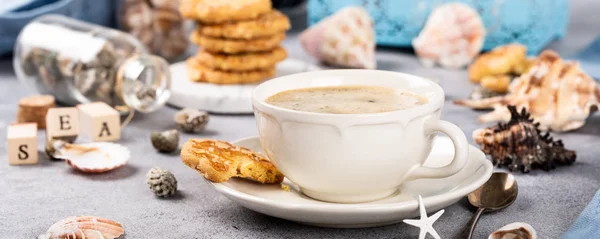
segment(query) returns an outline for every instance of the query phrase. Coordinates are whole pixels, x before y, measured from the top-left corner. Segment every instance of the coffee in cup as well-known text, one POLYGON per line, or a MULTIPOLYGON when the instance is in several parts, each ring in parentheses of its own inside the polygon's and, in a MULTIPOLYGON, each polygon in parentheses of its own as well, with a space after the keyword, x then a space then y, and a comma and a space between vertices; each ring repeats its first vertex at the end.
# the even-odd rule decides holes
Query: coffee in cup
POLYGON ((396 193, 404 182, 417 179, 449 177, 460 171, 467 164, 468 146, 464 133, 456 126, 440 119, 445 93, 437 83, 417 76, 395 72, 371 70, 325 70, 283 76, 264 82, 254 89, 252 101, 262 147, 268 157, 286 177, 297 185, 305 195, 319 200, 340 203, 359 203, 381 199, 396 193), (439 131, 445 134, 453 141, 455 152, 454 157, 445 167, 435 168, 423 166, 431 150, 433 141, 439 131), (378 104, 371 105, 369 100, 376 100, 378 104), (325 106, 334 108, 325 110, 325 106))
POLYGON ((347 86, 336 86, 316 87, 288 90, 273 95, 266 99, 266 103, 279 107, 293 110, 318 113, 343 114, 356 114, 377 113, 408 109, 426 103, 427 99, 412 92, 388 87, 363 85, 349 85, 347 86))

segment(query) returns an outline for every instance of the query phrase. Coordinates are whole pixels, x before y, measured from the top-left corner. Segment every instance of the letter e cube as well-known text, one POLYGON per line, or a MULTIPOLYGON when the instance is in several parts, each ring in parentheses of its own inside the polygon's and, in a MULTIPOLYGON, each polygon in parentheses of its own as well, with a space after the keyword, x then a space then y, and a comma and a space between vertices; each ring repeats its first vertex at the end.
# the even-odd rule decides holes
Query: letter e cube
POLYGON ((64 108, 53 108, 49 109, 46 118, 46 130, 47 138, 76 138, 80 131, 79 114, 78 109, 74 107, 66 107, 64 108))

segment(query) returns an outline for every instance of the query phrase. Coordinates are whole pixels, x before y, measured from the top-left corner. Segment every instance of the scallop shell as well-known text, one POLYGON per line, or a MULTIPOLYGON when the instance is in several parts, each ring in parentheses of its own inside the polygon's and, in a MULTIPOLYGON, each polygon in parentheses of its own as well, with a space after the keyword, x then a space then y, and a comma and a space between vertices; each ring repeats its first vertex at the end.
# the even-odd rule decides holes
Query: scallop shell
POLYGON ((340 10, 301 33, 299 40, 304 49, 311 55, 321 61, 332 65, 346 67, 372 69, 376 68, 375 51, 376 46, 375 37, 375 30, 373 24, 373 20, 365 8, 354 6, 349 6, 340 10))
POLYGON ((92 239, 90 238, 99 239, 114 239, 119 237, 124 233, 124 229, 120 223, 108 219, 91 216, 72 216, 59 221, 52 225, 45 234, 38 237, 38 239, 92 239))
POLYGON ((433 10, 418 37, 413 40, 412 44, 419 58, 425 66, 431 67, 437 64, 447 68, 460 68, 465 66, 481 51, 485 37, 486 31, 482 20, 479 14, 472 8, 466 4, 453 2, 441 5, 433 10))
POLYGON ((534 228, 530 224, 522 222, 516 222, 504 226, 491 234, 487 239, 537 239, 537 234, 534 228))
POLYGON ((130 157, 130 151, 125 147, 118 144, 106 142, 95 142, 97 143, 79 144, 67 144, 57 152, 55 157, 65 160, 69 165, 78 170, 90 173, 100 173, 109 171, 122 166, 126 164, 130 157))

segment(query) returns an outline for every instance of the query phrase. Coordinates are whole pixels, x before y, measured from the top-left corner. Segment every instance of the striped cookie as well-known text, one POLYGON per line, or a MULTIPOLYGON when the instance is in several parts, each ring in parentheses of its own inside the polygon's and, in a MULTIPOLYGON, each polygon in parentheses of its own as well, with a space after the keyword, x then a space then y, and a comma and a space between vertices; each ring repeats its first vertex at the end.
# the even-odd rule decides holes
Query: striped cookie
POLYGON ((247 40, 241 40, 221 38, 216 38, 203 35, 198 29, 191 36, 191 41, 200 46, 206 51, 233 54, 245 52, 253 52, 268 51, 278 47, 285 38, 285 33, 281 32, 274 35, 262 38, 258 38, 247 40))
POLYGON ((244 84, 257 83, 274 76, 275 74, 275 67, 273 66, 261 70, 241 71, 236 72, 234 71, 221 71, 212 69, 201 64, 196 58, 192 57, 186 61, 188 75, 191 81, 200 82, 206 82, 216 84, 244 84))
POLYGON ((211 53, 200 49, 195 58, 199 63, 207 67, 214 69, 226 71, 244 71, 271 68, 278 62, 284 60, 287 56, 286 50, 282 47, 278 47, 270 51, 253 53, 237 54, 232 55, 217 53, 211 53))
POLYGON ((219 23, 231 21, 249 20, 258 18, 259 15, 266 13, 272 10, 272 5, 271 0, 181 0, 180 8, 181 15, 186 18, 193 19, 203 23, 219 23))
POLYGON ((257 19, 251 20, 232 22, 227 22, 222 24, 214 25, 199 24, 198 30, 199 34, 212 37, 219 38, 242 39, 250 39, 271 36, 289 30, 291 26, 288 17, 276 10, 260 15, 257 19))

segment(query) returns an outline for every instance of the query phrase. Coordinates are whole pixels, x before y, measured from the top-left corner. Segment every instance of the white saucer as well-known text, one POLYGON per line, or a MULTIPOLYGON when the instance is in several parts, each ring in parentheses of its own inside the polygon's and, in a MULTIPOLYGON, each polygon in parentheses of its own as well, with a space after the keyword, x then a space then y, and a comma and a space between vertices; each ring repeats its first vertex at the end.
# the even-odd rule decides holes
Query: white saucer
MULTIPOLYGON (((268 215, 301 223, 323 227, 352 228, 370 227, 387 225, 400 222, 404 219, 418 217, 418 204, 416 196, 421 194, 428 213, 432 213, 455 203, 468 194, 476 189, 489 179, 493 170, 492 164, 478 148, 470 146, 469 162, 465 168, 455 175, 441 179, 424 179, 407 182, 401 187, 399 192, 387 198, 373 202, 356 204, 338 204, 319 201, 303 195, 295 184, 286 179, 283 184, 290 185, 291 192, 283 190, 280 185, 264 185, 241 179, 232 179, 224 183, 213 183, 205 180, 223 195, 249 209, 268 215)), ((450 161, 454 153, 451 141, 445 137, 437 137, 431 154, 425 165, 431 167, 444 166, 450 161)), ((234 144, 257 151, 263 152, 257 137, 252 137, 235 141, 234 144)))
MULTIPOLYGON (((171 64, 170 69, 172 76, 172 83, 171 88, 172 94, 168 102, 171 105, 182 108, 193 108, 214 113, 243 114, 252 113, 251 95, 257 84, 237 85, 219 85, 207 83, 196 82, 192 82, 188 79, 185 61, 171 64)), ((302 72, 320 70, 318 66, 299 60, 289 58, 276 65, 276 77, 302 72)))

